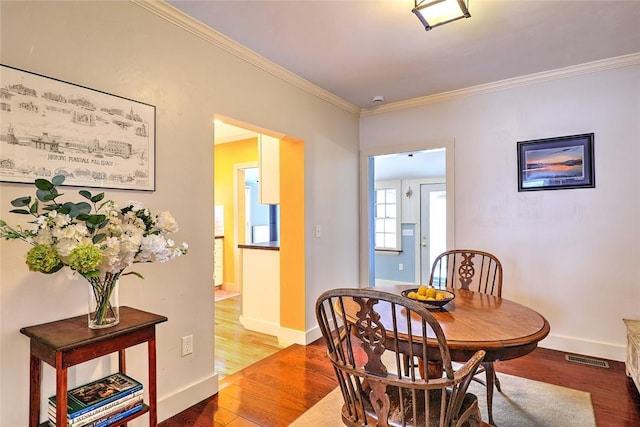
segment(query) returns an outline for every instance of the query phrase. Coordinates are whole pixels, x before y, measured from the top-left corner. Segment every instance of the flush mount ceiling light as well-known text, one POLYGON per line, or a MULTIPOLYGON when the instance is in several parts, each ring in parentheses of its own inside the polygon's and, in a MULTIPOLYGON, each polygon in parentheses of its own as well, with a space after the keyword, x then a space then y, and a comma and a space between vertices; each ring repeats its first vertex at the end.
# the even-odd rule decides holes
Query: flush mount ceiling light
POLYGON ((415 7, 411 10, 418 18, 424 26, 427 31, 435 27, 464 18, 468 18, 471 16, 469 12, 468 5, 469 0, 415 0, 415 7))

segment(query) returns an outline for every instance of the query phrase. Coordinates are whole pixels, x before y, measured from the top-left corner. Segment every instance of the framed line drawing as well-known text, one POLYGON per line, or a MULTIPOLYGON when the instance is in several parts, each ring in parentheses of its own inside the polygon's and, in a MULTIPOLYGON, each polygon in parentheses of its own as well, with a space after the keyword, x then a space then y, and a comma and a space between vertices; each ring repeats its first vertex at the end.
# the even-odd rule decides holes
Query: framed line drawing
POLYGON ((595 176, 593 148, 594 133, 584 134, 517 142, 518 162, 518 191, 526 191, 579 188, 595 188, 595 176))
POLYGON ((32 184, 36 178, 50 178, 56 175, 66 175, 64 186, 75 186, 150 191, 155 191, 155 106, 0 64, 0 181, 32 184))

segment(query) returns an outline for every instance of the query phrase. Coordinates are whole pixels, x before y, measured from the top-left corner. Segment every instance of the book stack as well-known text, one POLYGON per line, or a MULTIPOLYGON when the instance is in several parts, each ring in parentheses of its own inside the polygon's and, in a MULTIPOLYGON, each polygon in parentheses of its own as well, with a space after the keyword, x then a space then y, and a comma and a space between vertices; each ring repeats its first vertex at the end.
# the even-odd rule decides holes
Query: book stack
MULTIPOLYGON (((142 410, 143 406, 143 388, 141 383, 122 373, 116 373, 68 391, 67 396, 67 427, 107 427, 142 410)), ((56 395, 48 399, 48 419, 50 427, 56 427, 56 395)))

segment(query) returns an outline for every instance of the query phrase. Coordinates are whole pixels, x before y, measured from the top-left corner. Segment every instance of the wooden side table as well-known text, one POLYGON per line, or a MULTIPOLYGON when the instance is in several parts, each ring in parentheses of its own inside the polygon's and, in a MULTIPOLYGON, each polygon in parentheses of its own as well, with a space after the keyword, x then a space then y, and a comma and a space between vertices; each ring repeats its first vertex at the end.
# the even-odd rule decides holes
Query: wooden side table
MULTIPOLYGON (((119 355, 119 371, 126 374, 125 348, 146 342, 148 343, 148 389, 149 402, 145 404, 143 410, 121 421, 125 425, 129 421, 149 411, 149 427, 157 427, 156 349, 155 334, 155 325, 167 321, 167 317, 124 306, 120 308, 120 323, 114 327, 96 330, 88 328, 86 315, 23 328, 19 331, 30 338, 30 396, 29 427, 35 427, 39 425, 41 394, 42 362, 45 362, 56 369, 56 397, 57 401, 56 426, 67 426, 67 368, 117 351, 119 355)), ((48 426, 47 421, 41 426, 48 426)))

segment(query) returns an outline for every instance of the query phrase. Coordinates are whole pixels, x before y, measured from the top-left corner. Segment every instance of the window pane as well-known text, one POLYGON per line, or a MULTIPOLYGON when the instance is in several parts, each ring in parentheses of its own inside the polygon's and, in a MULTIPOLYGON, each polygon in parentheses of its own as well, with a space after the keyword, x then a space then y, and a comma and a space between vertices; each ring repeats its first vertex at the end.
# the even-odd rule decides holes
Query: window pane
POLYGON ((396 206, 395 204, 393 205, 387 205, 386 216, 389 218, 395 218, 397 217, 396 212, 396 206))
POLYGON ((398 237, 396 228, 398 224, 396 217, 398 213, 397 200, 397 190, 393 188, 380 189, 375 190, 375 246, 378 248, 391 249, 395 249, 399 247, 398 241, 398 237))
POLYGON ((396 222, 395 219, 385 219, 384 221, 385 223, 384 228, 385 232, 389 233, 393 233, 395 235, 396 222))
POLYGON ((396 202, 396 190, 394 189, 388 189, 386 193, 386 203, 393 204, 397 203, 396 202))
POLYGON ((395 248, 395 241, 396 241, 395 237, 395 233, 393 234, 385 234, 385 247, 394 248, 395 248))

